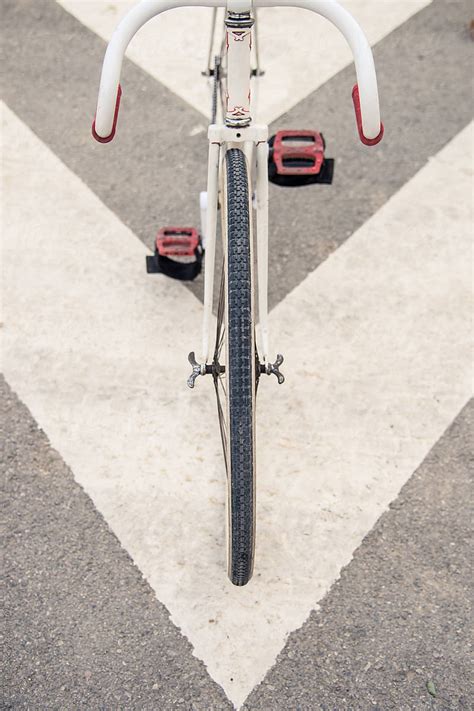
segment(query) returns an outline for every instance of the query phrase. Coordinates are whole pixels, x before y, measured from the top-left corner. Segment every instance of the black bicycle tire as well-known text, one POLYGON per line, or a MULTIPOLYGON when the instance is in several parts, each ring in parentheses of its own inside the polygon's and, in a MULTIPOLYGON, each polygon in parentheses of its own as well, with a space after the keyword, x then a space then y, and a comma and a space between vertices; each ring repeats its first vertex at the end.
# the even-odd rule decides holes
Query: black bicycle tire
POLYGON ((226 152, 226 184, 227 258, 226 262, 227 300, 227 343, 226 372, 228 409, 229 551, 228 572, 231 582, 238 586, 246 585, 252 576, 255 544, 255 384, 256 380, 254 312, 252 290, 251 215, 247 166, 244 154, 240 149, 232 148, 226 152))

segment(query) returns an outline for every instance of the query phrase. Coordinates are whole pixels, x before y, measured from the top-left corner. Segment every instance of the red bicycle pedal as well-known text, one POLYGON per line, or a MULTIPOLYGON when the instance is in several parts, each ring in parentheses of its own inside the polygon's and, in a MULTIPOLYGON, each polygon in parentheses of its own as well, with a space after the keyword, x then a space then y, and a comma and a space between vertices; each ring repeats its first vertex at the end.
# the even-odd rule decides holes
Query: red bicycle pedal
POLYGON ((147 273, 160 273, 172 278, 187 281, 193 281, 201 271, 203 255, 203 249, 200 236, 196 228, 186 227, 164 227, 159 230, 155 240, 155 254, 146 256, 147 273))
POLYGON ((324 153, 325 147, 324 138, 320 132, 309 130, 281 130, 276 133, 271 148, 271 157, 278 175, 285 176, 315 176, 319 174, 324 163, 324 153))
POLYGON ((198 232, 195 228, 187 227, 162 227, 159 231, 155 240, 155 245, 157 253, 161 256, 166 257, 173 257, 194 256, 200 244, 200 238, 198 232))

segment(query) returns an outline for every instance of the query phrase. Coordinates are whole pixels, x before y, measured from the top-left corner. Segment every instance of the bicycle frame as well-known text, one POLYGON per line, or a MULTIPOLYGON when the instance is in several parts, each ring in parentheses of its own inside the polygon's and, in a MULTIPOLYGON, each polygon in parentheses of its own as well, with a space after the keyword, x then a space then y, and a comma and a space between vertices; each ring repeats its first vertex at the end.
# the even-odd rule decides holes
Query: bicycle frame
POLYGON ((210 340, 214 284, 215 248, 217 225, 217 207, 221 164, 228 149, 232 147, 242 147, 251 168, 255 154, 256 182, 255 188, 256 214, 258 293, 258 332, 257 347, 261 363, 266 363, 268 356, 268 229, 268 126, 249 124, 245 130, 222 125, 210 125, 208 133, 210 145, 209 150, 206 227, 206 259, 202 348, 203 362, 207 363, 211 357, 211 344, 210 340))
POLYGON ((226 7, 227 86, 225 123, 211 125, 208 132, 209 148, 207 194, 207 206, 200 205, 205 215, 205 228, 206 258, 202 347, 202 364, 208 363, 211 356, 210 336, 214 287, 215 247, 217 224, 219 177, 223 158, 228 148, 238 146, 243 148, 252 174, 255 166, 256 183, 255 188, 256 237, 258 286, 258 332, 257 347, 260 361, 267 364, 269 353, 267 285, 268 281, 268 126, 253 124, 250 112, 250 66, 252 39, 252 7, 293 5, 314 11, 329 20, 342 32, 353 52, 358 83, 352 92, 360 140, 367 145, 373 145, 382 139, 383 129, 380 118, 377 83, 371 48, 363 32, 353 17, 334 0, 253 0, 190 0, 142 0, 123 19, 117 28, 108 46, 103 65, 96 116, 93 126, 93 135, 100 142, 109 142, 115 135, 121 92, 119 81, 123 58, 128 44, 139 29, 149 20, 161 12, 180 6, 226 7))

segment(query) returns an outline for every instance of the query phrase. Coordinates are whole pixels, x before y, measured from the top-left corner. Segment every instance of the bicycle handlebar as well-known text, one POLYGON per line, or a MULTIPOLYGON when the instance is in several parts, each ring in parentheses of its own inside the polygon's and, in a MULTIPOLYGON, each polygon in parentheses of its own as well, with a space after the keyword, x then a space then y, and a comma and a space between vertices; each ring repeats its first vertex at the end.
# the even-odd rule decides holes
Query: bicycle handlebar
MULTIPOLYGON (((103 64, 96 114, 92 129, 93 137, 100 142, 110 142, 115 134, 121 95, 120 76, 123 58, 128 45, 136 33, 144 24, 155 16, 167 10, 182 6, 202 6, 213 7, 226 6, 230 11, 243 12, 251 10, 251 0, 189 0, 141 0, 122 20, 116 29, 107 48, 103 64)), ((295 6, 311 10, 324 17, 334 24, 343 34, 353 53, 357 78, 352 94, 360 140, 366 145, 374 145, 382 139, 384 130, 380 118, 379 101, 376 74, 371 48, 362 30, 352 15, 334 0, 254 0, 255 6, 295 6)))

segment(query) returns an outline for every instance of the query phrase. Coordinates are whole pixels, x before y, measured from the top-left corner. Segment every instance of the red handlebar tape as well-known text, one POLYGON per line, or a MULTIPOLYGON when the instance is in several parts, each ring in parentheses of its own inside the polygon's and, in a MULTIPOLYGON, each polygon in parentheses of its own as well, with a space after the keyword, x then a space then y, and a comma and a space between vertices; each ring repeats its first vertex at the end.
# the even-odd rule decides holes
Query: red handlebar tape
POLYGON ((375 138, 371 139, 367 138, 363 133, 360 101, 358 84, 353 87, 352 96, 356 117, 357 126, 360 139, 362 143, 368 146, 372 146, 378 144, 382 140, 384 133, 384 127, 382 122, 380 125, 380 132, 375 138))
POLYGON ((95 140, 101 143, 107 143, 113 140, 115 135, 122 92, 121 86, 119 83, 117 94, 114 116, 112 130, 108 137, 102 137, 98 135, 95 129, 95 118, 92 125, 92 134, 95 140))

